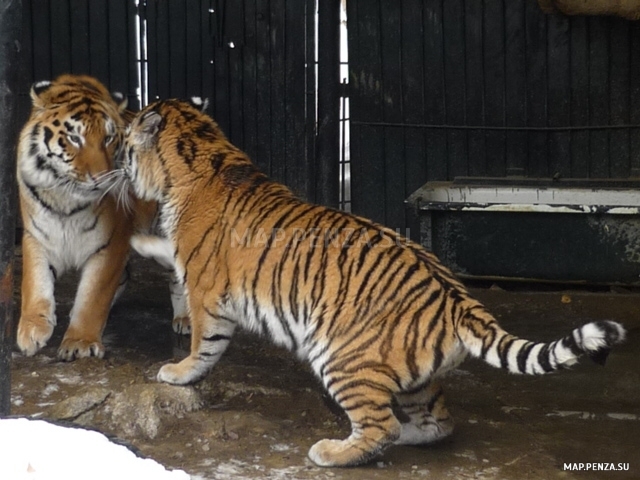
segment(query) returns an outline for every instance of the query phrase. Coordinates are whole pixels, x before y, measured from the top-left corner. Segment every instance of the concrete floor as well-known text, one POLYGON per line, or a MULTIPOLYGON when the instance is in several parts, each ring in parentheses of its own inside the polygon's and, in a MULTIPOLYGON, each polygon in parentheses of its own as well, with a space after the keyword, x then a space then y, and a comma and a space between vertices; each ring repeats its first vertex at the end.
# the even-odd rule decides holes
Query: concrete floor
POLYGON ((194 412, 177 400, 164 398, 153 378, 162 362, 185 353, 186 341, 170 331, 171 313, 165 274, 146 261, 136 259, 129 289, 114 309, 106 331, 107 355, 104 360, 88 359, 64 364, 54 359, 64 329, 76 286, 74 276, 64 277, 57 288, 59 325, 49 345, 32 359, 14 354, 12 403, 14 414, 66 419, 97 428, 127 440, 143 453, 172 468, 181 468, 199 478, 373 479, 407 478, 550 479, 640 479, 640 295, 636 292, 534 291, 491 289, 473 289, 474 294, 486 303, 509 331, 534 340, 555 340, 583 322, 601 319, 619 320, 629 331, 628 341, 612 353, 605 368, 585 360, 572 370, 541 377, 512 376, 475 361, 467 361, 444 382, 449 408, 457 422, 454 434, 439 444, 423 447, 393 447, 370 465, 353 469, 323 469, 313 466, 305 456, 309 447, 322 437, 344 438, 350 430, 343 414, 328 401, 313 374, 287 352, 268 346, 265 340, 240 333, 213 372, 189 391, 199 398, 203 406, 194 412), (139 387, 156 393, 150 404, 158 420, 154 430, 145 429, 138 419, 144 415, 139 387), (564 464, 628 464, 629 471, 564 471, 564 464), (72 414, 60 414, 59 405, 94 396, 101 391, 94 403, 89 402, 72 414))

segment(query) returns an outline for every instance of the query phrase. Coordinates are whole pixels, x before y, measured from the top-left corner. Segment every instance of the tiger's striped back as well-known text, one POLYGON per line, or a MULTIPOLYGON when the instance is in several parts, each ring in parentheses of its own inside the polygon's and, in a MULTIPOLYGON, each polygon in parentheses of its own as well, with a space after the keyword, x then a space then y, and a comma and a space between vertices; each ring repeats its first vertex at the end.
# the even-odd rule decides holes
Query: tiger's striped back
POLYGON ((521 340, 505 332, 491 315, 431 252, 370 220, 300 200, 285 187, 264 176, 243 153, 228 141, 214 121, 187 103, 172 100, 151 104, 136 117, 126 143, 125 172, 138 196, 162 202, 161 216, 165 238, 139 242, 139 252, 174 263, 187 291, 192 323, 191 355, 179 363, 162 366, 157 378, 176 385, 196 381, 208 372, 225 350, 237 325, 258 332, 307 359, 331 395, 349 415, 353 427, 350 437, 344 440, 321 440, 310 449, 309 457, 319 465, 336 466, 353 465, 367 461, 391 443, 428 443, 449 434, 453 426, 440 389, 434 380, 460 363, 468 352, 497 367, 528 374, 543 373, 571 364, 583 353, 600 353, 624 339, 624 329, 614 322, 590 323, 563 339, 549 344, 521 340), (401 424, 392 410, 394 402, 411 421, 401 424))

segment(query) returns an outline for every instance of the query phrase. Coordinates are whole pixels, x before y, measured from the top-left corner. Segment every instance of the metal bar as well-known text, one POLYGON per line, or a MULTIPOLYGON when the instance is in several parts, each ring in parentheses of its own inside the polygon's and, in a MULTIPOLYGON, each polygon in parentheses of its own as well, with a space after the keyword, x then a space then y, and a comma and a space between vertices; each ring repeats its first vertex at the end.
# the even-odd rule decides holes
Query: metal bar
POLYGON ((319 2, 318 13, 318 114, 317 141, 317 182, 318 187, 317 198, 318 203, 334 207, 339 207, 339 161, 340 149, 339 144, 340 124, 339 120, 340 100, 340 0, 323 0, 319 2))
POLYGON ((8 415, 10 411, 10 366, 13 337, 13 257, 15 241, 16 198, 15 189, 15 154, 17 114, 17 100, 19 83, 18 56, 21 28, 22 0, 0 0, 0 416, 8 415))
POLYGON ((569 131, 597 130, 640 129, 640 125, 613 125, 591 126, 576 126, 554 127, 519 127, 495 126, 450 125, 413 124, 380 122, 366 122, 352 120, 351 125, 359 125, 385 127, 413 128, 430 129, 435 129, 478 130, 518 131, 550 131, 554 132, 569 131))
MULTIPOLYGON (((346 191, 347 186, 346 175, 346 130, 347 126, 346 111, 346 96, 342 96, 341 101, 340 135, 340 202, 339 209, 346 210, 347 201, 346 200, 346 191)), ((345 80, 341 83, 343 92, 346 91, 347 82, 345 80)))

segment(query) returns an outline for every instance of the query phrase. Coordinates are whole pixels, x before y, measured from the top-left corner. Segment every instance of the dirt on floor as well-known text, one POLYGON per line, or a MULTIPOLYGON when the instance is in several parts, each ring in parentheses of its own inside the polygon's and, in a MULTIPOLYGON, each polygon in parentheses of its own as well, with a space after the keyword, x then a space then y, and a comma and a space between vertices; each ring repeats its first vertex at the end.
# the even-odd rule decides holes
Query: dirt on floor
POLYGON ((367 466, 348 469, 318 468, 307 459, 308 448, 321 438, 345 438, 350 430, 345 414, 327 398, 317 378, 289 352, 270 346, 266 340, 239 331, 226 353, 207 378, 194 386, 176 387, 158 384, 154 377, 162 364, 188 354, 188 338, 173 334, 167 275, 151 262, 135 259, 129 287, 112 312, 104 337, 107 353, 104 359, 84 359, 68 363, 57 361, 56 354, 74 297, 77 278, 73 274, 62 278, 56 289, 59 325, 48 345, 34 357, 13 354, 12 379, 12 414, 68 421, 91 427, 125 440, 143 455, 155 459, 167 467, 183 469, 195 478, 370 479, 405 478, 448 479, 640 479, 640 293, 621 289, 593 291, 573 290, 544 292, 511 288, 472 288, 511 333, 537 340, 555 340, 585 322, 608 318, 622 322, 629 329, 629 340, 612 353, 605 368, 585 360, 573 370, 535 378, 511 375, 470 359, 443 381, 449 408, 457 422, 453 435, 435 445, 416 447, 392 447, 367 466))

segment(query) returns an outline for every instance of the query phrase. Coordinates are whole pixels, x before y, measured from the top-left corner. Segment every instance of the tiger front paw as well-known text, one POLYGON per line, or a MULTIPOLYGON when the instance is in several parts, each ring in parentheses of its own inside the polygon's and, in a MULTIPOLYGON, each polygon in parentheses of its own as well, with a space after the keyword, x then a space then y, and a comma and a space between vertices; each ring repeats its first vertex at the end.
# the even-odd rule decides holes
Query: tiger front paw
POLYGON ((17 344, 22 353, 28 356, 31 356, 44 347, 52 335, 56 322, 55 315, 52 319, 43 314, 30 314, 21 316, 18 327, 17 334, 17 344))
POLYGON ((99 339, 84 339, 72 338, 65 335, 61 344, 58 350, 58 358, 67 361, 71 361, 78 358, 93 357, 104 358, 105 348, 99 339))
POLYGON ((181 316, 173 318, 172 323, 172 327, 175 333, 179 334, 186 335, 190 334, 191 332, 190 320, 188 316, 181 316))
POLYGON ((196 358, 188 357, 176 364, 173 363, 167 364, 161 367, 157 375, 157 379, 158 381, 175 385, 183 385, 198 381, 206 375, 208 368, 206 364, 196 358))

